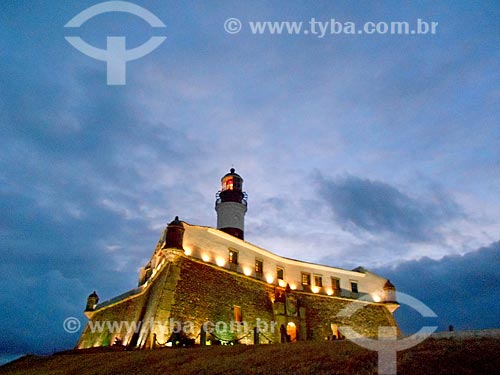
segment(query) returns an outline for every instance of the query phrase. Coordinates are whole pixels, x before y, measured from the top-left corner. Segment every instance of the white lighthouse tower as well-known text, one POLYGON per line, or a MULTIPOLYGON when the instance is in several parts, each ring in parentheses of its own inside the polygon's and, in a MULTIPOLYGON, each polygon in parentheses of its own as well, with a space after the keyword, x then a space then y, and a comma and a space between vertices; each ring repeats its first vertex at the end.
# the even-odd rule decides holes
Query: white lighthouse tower
POLYGON ((217 228, 240 239, 244 239, 244 217, 247 210, 247 194, 242 191, 243 180, 241 176, 235 173, 235 169, 232 167, 229 173, 222 177, 221 181, 222 185, 221 190, 216 195, 215 209, 217 213, 217 228))

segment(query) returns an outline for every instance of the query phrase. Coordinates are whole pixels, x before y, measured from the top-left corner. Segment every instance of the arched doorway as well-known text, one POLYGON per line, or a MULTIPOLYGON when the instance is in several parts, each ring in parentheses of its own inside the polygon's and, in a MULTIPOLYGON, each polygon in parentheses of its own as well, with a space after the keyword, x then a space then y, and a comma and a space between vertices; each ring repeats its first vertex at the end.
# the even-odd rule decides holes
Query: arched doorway
POLYGON ((287 334, 289 339, 289 342, 296 342, 297 340, 297 328, 294 322, 288 322, 286 329, 287 334))

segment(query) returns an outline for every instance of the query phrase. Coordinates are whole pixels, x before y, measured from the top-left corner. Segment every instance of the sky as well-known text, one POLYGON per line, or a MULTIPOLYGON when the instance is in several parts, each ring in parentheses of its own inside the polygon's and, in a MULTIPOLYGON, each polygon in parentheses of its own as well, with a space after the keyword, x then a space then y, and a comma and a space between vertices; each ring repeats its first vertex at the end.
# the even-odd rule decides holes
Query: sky
MULTIPOLYGON (((79 335, 64 332, 63 320, 75 316, 84 324, 85 299, 95 289, 103 301, 137 286, 138 270, 148 261, 164 227, 177 215, 190 224, 216 226, 214 204, 221 177, 232 167, 243 177, 249 203, 245 226, 245 240, 283 256, 350 269, 361 266, 391 279, 398 289, 419 299, 439 315, 433 321, 444 331, 450 323, 457 329, 499 328, 500 286, 500 198, 500 110, 500 18, 496 1, 251 1, 133 1, 156 15, 166 26, 156 29, 134 14, 115 12, 97 15, 74 30, 63 25, 97 1, 63 1, 19 0, 0 2, 0 303, 0 359, 24 353, 44 354, 74 347, 79 335), (157 49, 139 59, 126 63, 126 85, 107 85, 106 63, 84 55, 64 39, 76 35, 94 47, 106 49, 106 36, 125 36, 127 49, 139 46, 155 35, 168 37, 157 49), (418 35, 312 33, 311 19, 332 24, 406 21, 413 26, 420 20, 439 23, 435 33, 418 35), (251 22, 302 21, 305 32, 295 35, 252 32, 251 22), (232 34, 224 29, 226 19, 239 18, 242 30, 232 34)), ((395 313, 402 330, 410 334, 423 324, 418 314, 402 307, 395 313)))

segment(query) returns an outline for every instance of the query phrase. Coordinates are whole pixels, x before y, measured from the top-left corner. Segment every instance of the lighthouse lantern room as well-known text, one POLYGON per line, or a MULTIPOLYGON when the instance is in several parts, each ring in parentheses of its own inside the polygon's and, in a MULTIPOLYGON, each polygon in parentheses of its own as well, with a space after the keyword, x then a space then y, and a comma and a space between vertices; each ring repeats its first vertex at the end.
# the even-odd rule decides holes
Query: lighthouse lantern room
POLYGON ((244 217, 247 210, 247 194, 243 190, 243 178, 235 172, 235 168, 231 168, 230 172, 221 178, 221 190, 216 195, 215 209, 217 213, 217 228, 240 239, 244 239, 244 217))

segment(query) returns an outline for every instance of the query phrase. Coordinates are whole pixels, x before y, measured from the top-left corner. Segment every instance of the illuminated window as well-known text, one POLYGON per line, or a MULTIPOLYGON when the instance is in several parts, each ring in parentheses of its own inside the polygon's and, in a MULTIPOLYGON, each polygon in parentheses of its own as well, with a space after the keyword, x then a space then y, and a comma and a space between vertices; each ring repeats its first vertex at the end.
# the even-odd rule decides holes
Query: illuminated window
POLYGON ((315 286, 321 287, 323 286, 322 281, 322 276, 318 275, 316 275, 314 276, 315 286))
POLYGON ((301 282, 303 286, 309 286, 311 283, 311 275, 308 273, 302 273, 301 282))
POLYGON ((332 289, 335 290, 340 290, 340 279, 338 278, 332 277, 331 279, 332 285, 332 289))
POLYGON ((241 307, 239 306, 235 306, 233 307, 234 315, 234 320, 236 323, 240 323, 242 322, 242 318, 241 307))
POLYGON ((277 279, 280 280, 284 280, 284 269, 280 267, 277 267, 277 279))
POLYGON ((356 282, 351 281, 351 291, 354 293, 358 293, 358 283, 356 282))
POLYGON ((261 260, 256 259, 255 262, 255 272, 257 276, 262 276, 263 272, 263 261, 261 260))
POLYGON ((238 253, 237 251, 233 249, 229 249, 229 264, 232 264, 237 265, 238 263, 238 253))

